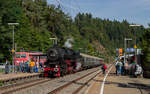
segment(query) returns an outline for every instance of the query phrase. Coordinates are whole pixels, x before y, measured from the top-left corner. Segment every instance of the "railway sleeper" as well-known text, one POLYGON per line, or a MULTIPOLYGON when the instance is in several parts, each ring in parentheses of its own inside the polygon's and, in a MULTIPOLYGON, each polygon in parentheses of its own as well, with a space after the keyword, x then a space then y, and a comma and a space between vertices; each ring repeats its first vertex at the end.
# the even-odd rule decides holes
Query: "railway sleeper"
POLYGON ((33 80, 35 80, 39 78, 39 75, 32 75, 30 76, 18 77, 10 79, 0 81, 2 83, 0 87, 1 88, 6 87, 6 88, 12 85, 12 86, 18 84, 18 83, 27 82, 33 80))

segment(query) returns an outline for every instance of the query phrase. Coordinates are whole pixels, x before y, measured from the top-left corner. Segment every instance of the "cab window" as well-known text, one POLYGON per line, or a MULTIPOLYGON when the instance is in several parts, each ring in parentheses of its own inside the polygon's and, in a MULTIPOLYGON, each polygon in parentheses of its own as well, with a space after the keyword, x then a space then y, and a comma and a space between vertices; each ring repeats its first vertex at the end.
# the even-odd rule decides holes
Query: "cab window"
POLYGON ((16 56, 15 54, 16 58, 20 58, 20 54, 16 54, 16 56))
POLYGON ((26 58, 26 54, 16 54, 16 58, 26 58))
POLYGON ((21 58, 26 58, 26 54, 21 54, 21 58))

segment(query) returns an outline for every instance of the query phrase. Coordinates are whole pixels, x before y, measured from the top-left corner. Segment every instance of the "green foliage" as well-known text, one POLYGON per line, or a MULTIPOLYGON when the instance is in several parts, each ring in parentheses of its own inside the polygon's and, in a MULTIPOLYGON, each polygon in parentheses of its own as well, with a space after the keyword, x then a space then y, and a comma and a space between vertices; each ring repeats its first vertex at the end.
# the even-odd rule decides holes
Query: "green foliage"
POLYGON ((0 80, 0 86, 4 85, 3 84, 0 80))
MULTIPOLYGON (((137 32, 138 46, 139 47, 141 46, 141 42, 144 29, 143 27, 132 29, 129 28, 129 23, 125 20, 121 22, 114 20, 115 21, 111 21, 108 19, 104 19, 96 18, 92 17, 92 14, 88 13, 78 13, 74 19, 73 19, 68 15, 63 12, 60 7, 60 6, 57 7, 53 5, 49 5, 47 4, 47 0, 0 0, 0 41, 0 62, 4 61, 6 58, 10 58, 11 57, 11 53, 9 52, 9 48, 12 48, 12 26, 8 26, 9 21, 10 22, 17 22, 20 24, 17 26, 15 26, 15 42, 17 45, 17 51, 20 51, 20 48, 24 48, 26 52, 27 51, 39 51, 46 52, 48 48, 52 46, 52 40, 48 39, 55 36, 58 40, 58 45, 63 46, 64 46, 65 41, 70 37, 74 39, 73 44, 73 49, 85 53, 95 56, 104 57, 108 62, 108 57, 114 55, 115 49, 118 48, 123 48, 124 40, 125 37, 133 38, 134 40, 134 34, 135 30, 137 32), (106 48, 106 53, 102 53, 101 51, 97 51, 98 47, 93 44, 95 41, 106 48)), ((131 48, 135 44, 133 40, 130 46, 131 48)))
POLYGON ((20 8, 19 3, 14 0, 1 0, 0 3, 0 11, 1 9, 0 14, 0 41, 1 39, 0 44, 1 44, 0 47, 1 51, 0 49, 0 62, 3 62, 6 58, 10 58, 10 55, 9 48, 13 47, 12 46, 12 28, 8 26, 8 23, 13 22, 17 22, 18 20, 16 19, 20 18, 21 12, 21 6, 20 8))
POLYGON ((143 42, 143 48, 144 58, 143 63, 144 61, 144 68, 145 70, 149 70, 150 72, 150 29, 147 29, 145 32, 143 42))

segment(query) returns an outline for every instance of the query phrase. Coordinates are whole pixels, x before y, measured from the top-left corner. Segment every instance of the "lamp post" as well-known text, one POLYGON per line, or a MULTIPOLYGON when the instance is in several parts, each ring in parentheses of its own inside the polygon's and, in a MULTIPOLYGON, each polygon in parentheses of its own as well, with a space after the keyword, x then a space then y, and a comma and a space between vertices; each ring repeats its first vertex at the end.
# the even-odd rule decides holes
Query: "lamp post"
POLYGON ((129 41, 133 39, 129 38, 125 38, 124 41, 124 46, 125 46, 124 50, 125 48, 124 53, 124 63, 126 63, 126 47, 127 49, 126 45, 126 41, 129 41))
MULTIPOLYGON (((132 25, 128 25, 131 27, 140 27, 141 25, 134 24, 132 25)), ((136 31, 134 31, 135 37, 135 47, 136 45, 136 31)), ((135 52, 136 52, 136 51, 135 50, 135 52)))
POLYGON ((51 38, 49 39, 53 40, 53 45, 55 45, 56 44, 57 46, 57 38, 51 38))
POLYGON ((13 29, 12 38, 13 42, 12 47, 12 60, 13 68, 13 72, 15 72, 15 63, 14 58, 15 54, 15 50, 14 47, 15 49, 14 40, 14 35, 15 37, 14 31, 15 25, 19 25, 19 23, 8 23, 8 25, 12 25, 13 29))
MULTIPOLYGON (((137 48, 136 43, 137 45, 136 40, 136 31, 134 31, 135 37, 135 46, 134 44, 135 52, 135 61, 137 64, 136 60, 137 62, 136 57, 137 48)), ((135 24, 133 24, 128 26, 132 27, 140 27, 142 25, 135 24)))

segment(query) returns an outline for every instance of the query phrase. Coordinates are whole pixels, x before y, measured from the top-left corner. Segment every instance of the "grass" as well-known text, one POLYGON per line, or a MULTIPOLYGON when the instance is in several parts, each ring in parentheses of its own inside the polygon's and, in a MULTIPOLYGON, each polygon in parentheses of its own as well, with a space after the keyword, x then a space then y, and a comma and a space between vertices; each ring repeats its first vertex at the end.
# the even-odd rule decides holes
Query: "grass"
POLYGON ((0 74, 5 72, 5 69, 0 69, 0 74))
POLYGON ((4 85, 3 84, 0 80, 0 86, 4 85))

